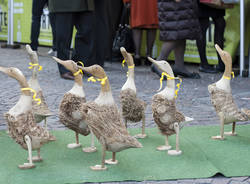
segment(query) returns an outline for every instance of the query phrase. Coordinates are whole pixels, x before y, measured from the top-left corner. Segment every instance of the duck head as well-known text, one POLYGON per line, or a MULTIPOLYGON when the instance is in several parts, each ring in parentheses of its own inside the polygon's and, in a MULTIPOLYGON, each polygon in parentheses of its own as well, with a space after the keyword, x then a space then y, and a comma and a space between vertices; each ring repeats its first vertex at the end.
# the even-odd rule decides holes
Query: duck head
POLYGON ((215 47, 221 58, 221 59, 225 65, 225 69, 224 76, 229 77, 231 77, 232 69, 232 58, 230 54, 226 51, 222 50, 219 46, 220 45, 215 44, 215 47))
POLYGON ((95 77, 95 78, 102 79, 106 77, 106 74, 103 68, 100 66, 96 64, 88 67, 84 67, 78 66, 78 68, 83 70, 83 71, 88 73, 95 77))
POLYGON ((166 72, 168 74, 172 77, 174 77, 173 71, 170 65, 167 61, 162 60, 158 61, 155 60, 150 57, 148 57, 148 60, 157 66, 162 72, 166 72))
POLYGON ((32 64, 38 64, 38 57, 36 52, 31 49, 30 45, 27 44, 26 46, 26 50, 30 58, 32 64))
POLYGON ((124 47, 121 47, 120 50, 128 66, 129 67, 133 67, 134 65, 134 63, 132 55, 129 53, 128 53, 124 47))
POLYGON ((5 67, 1 67, 0 65, 0 72, 2 72, 8 75, 8 76, 13 78, 20 82, 21 82, 25 83, 26 81, 26 79, 22 72, 17 68, 13 67, 7 67, 9 68, 5 67))
POLYGON ((77 63, 72 60, 62 60, 58 58, 54 57, 52 57, 56 62, 62 65, 68 70, 74 74, 75 73, 79 70, 77 66, 77 63))

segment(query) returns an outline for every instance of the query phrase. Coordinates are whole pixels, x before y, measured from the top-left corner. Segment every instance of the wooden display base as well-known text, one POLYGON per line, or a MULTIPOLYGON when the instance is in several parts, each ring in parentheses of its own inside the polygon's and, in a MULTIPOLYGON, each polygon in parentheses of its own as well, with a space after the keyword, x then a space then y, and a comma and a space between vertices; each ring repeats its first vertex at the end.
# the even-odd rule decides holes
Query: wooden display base
POLYGON ((33 164, 27 163, 25 163, 22 165, 17 166, 21 169, 29 169, 37 167, 33 164))
POLYGON ((73 144, 69 144, 68 143, 67 148, 72 149, 78 148, 81 147, 81 144, 71 143, 73 144))
POLYGON ((169 150, 168 153, 168 155, 177 156, 177 155, 181 155, 182 153, 182 151, 180 149, 179 151, 175 150, 169 150))
POLYGON ((94 166, 90 166, 91 169, 95 171, 100 171, 107 170, 107 167, 106 166, 102 167, 101 165, 96 165, 94 166))
POLYGON ((118 160, 112 161, 112 159, 107 159, 109 160, 105 160, 105 163, 110 165, 114 165, 118 164, 118 160))
POLYGON ((134 138, 141 139, 146 138, 148 136, 145 134, 138 134, 133 136, 136 137, 134 138))
POLYGON ((161 145, 163 146, 158 146, 156 149, 159 151, 164 151, 172 149, 171 148, 171 146, 161 145))
POLYGON ((97 151, 97 148, 95 147, 85 147, 87 148, 83 148, 82 151, 88 153, 92 153, 97 151))

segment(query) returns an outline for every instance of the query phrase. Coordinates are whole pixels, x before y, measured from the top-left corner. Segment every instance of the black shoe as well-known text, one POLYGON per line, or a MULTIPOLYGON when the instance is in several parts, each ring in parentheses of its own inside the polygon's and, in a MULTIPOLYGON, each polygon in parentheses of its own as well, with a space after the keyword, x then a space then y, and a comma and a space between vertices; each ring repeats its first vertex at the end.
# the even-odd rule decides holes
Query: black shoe
POLYGON ((217 64, 215 68, 217 72, 224 72, 225 70, 225 68, 218 65, 217 64))
POLYGON ((181 70, 177 69, 173 69, 173 73, 174 71, 175 76, 179 75, 185 78, 198 79, 200 79, 201 78, 199 74, 194 72, 193 73, 187 72, 182 72, 181 70))
POLYGON ((209 73, 218 73, 218 71, 214 68, 213 67, 208 65, 209 66, 200 66, 199 69, 200 72, 209 73))
POLYGON ((147 57, 146 58, 144 62, 144 64, 147 66, 149 66, 153 63, 149 61, 147 57))
POLYGON ((135 66, 141 66, 141 58, 135 58, 134 56, 134 62, 135 66))

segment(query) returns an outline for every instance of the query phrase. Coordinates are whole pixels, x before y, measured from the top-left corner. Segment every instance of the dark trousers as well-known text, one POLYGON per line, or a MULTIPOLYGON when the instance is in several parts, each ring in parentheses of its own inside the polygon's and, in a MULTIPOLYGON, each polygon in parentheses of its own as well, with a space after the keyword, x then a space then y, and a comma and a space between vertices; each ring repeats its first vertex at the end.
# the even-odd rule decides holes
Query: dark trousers
POLYGON ((56 17, 55 13, 49 13, 50 24, 52 29, 53 43, 52 47, 53 51, 54 51, 58 50, 56 48, 56 17))
MULTIPOLYGON (((198 49, 201 61, 201 65, 204 66, 208 64, 206 54, 206 32, 209 26, 209 18, 207 17, 205 18, 199 18, 199 20, 202 32, 202 36, 201 39, 196 40, 196 42, 198 49)), ((224 46, 224 36, 225 24, 226 26, 225 20, 223 16, 219 16, 221 17, 212 17, 212 19, 215 25, 214 36, 214 44, 218 44, 223 50, 224 46)), ((218 65, 220 69, 224 69, 224 64, 221 59, 217 52, 218 60, 218 65)))
POLYGON ((32 16, 31 33, 31 48, 36 51, 38 46, 38 39, 40 32, 40 26, 41 16, 43 12, 43 9, 45 5, 48 1, 49 0, 33 0, 32 5, 32 16))
MULTIPOLYGON (((73 29, 74 25, 76 27, 77 31, 75 38, 75 46, 73 51, 72 60, 76 61, 82 61, 86 67, 96 63, 95 42, 95 36, 94 25, 95 21, 94 12, 87 11, 85 12, 63 13, 56 13, 56 40, 57 56, 59 59, 66 60, 70 59, 70 49, 72 37, 73 29)), ((68 72, 62 65, 58 64, 60 74, 68 72)))

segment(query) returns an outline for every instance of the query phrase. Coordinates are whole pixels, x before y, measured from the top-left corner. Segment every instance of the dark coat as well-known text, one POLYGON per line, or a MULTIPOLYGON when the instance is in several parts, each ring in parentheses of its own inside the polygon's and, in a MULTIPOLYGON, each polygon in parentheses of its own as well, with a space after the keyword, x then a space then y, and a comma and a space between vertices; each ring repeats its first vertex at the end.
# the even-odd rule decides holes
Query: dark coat
POLYGON ((199 2, 199 0, 198 1, 198 17, 201 18, 216 17, 214 18, 218 17, 222 17, 225 16, 225 9, 219 9, 213 8, 199 2))
POLYGON ((65 0, 48 0, 49 10, 50 12, 55 13, 74 12, 91 11, 95 10, 94 9, 94 0, 71 0, 73 1, 65 0))
POLYGON ((195 39, 199 38, 200 35, 201 37, 201 32, 199 23, 197 15, 197 1, 195 0, 181 0, 181 2, 175 2, 175 0, 158 0, 158 15, 159 19, 160 39, 162 41, 178 40, 187 39, 195 39))

